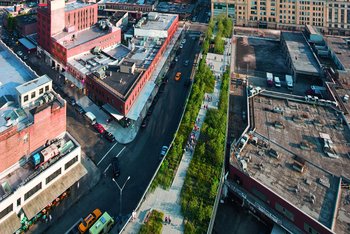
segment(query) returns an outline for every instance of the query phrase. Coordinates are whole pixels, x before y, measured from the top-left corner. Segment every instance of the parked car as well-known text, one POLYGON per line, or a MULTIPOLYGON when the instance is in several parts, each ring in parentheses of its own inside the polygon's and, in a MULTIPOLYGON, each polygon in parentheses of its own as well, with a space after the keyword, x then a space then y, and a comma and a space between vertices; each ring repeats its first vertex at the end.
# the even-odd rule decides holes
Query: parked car
POLYGON ((181 42, 181 44, 185 44, 186 43, 186 39, 183 39, 181 42))
POLYGON ((179 81, 181 78, 181 72, 177 72, 175 78, 176 81, 179 81))
POLYGON ((183 44, 180 44, 179 48, 182 49, 183 48, 183 44))
POLYGON ((100 124, 99 123, 95 123, 93 126, 97 131, 98 132, 101 134, 103 134, 105 131, 104 127, 100 124))
POLYGON ((110 142, 115 142, 116 141, 115 136, 111 133, 107 131, 104 131, 103 136, 110 142))
POLYGON ((120 174, 120 168, 119 161, 117 157, 113 157, 111 162, 113 174, 113 178, 117 178, 120 174))
POLYGON ((178 62, 179 59, 177 55, 175 58, 175 62, 178 62))
POLYGON ((23 52, 22 51, 18 51, 16 54, 20 57, 24 56, 23 55, 23 52))
POLYGON ((168 146, 162 146, 161 152, 160 155, 160 160, 162 160, 162 159, 166 154, 168 150, 168 146))
POLYGON ((84 109, 78 104, 76 104, 75 107, 74 107, 77 112, 81 114, 85 114, 86 113, 84 109))
POLYGON ((145 128, 146 127, 148 122, 148 118, 145 118, 142 123, 141 126, 143 128, 145 128))
POLYGON ((185 60, 184 62, 184 66, 188 66, 189 64, 189 60, 185 60))
POLYGON ((80 232, 81 233, 86 233, 91 226, 97 221, 102 214, 102 212, 98 209, 96 209, 91 213, 79 224, 78 228, 80 232))
POLYGON ((69 96, 67 100, 69 104, 70 103, 72 106, 76 105, 76 101, 75 101, 74 97, 70 96, 70 98, 69 96))

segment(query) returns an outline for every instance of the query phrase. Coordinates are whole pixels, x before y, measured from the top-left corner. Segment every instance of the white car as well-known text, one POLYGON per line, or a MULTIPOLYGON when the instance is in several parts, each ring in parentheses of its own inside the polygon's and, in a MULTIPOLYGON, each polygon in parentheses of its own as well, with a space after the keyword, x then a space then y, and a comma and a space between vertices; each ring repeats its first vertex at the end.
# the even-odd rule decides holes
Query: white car
POLYGON ((179 48, 182 49, 183 48, 183 44, 180 44, 179 48))
POLYGON ((186 39, 183 39, 181 43, 184 44, 186 43, 186 39))

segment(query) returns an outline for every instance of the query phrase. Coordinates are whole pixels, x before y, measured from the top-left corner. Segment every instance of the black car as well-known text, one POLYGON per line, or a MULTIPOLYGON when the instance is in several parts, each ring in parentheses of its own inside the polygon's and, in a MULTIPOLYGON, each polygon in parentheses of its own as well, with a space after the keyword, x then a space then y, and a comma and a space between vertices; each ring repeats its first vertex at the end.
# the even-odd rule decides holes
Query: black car
POLYGON ((111 162, 113 173, 113 177, 116 178, 120 175, 120 170, 119 161, 117 157, 113 157, 111 162))
POLYGON ((145 118, 142 123, 141 126, 143 128, 145 128, 147 126, 148 120, 149 119, 145 118))
POLYGON ((72 106, 76 105, 76 101, 75 101, 74 97, 68 97, 67 102, 68 100, 68 104, 69 102, 72 106))
POLYGON ((75 107, 74 107, 77 112, 81 114, 85 114, 86 113, 82 107, 78 104, 76 104, 75 107))
POLYGON ((107 131, 104 131, 103 136, 110 142, 115 142, 116 140, 113 134, 107 131))

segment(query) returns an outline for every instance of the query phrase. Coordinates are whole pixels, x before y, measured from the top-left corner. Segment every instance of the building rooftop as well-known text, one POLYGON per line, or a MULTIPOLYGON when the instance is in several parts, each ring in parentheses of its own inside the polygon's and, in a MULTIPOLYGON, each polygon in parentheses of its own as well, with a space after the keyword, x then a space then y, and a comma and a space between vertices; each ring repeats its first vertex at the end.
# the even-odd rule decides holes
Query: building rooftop
POLYGON ((0 76, 0 97, 4 95, 16 95, 16 87, 37 77, 37 74, 33 71, 24 63, 11 51, 5 46, 1 40, 0 43, 0 65, 2 74, 6 74, 6 76, 0 76))
POLYGON ((91 3, 87 3, 79 1, 74 1, 76 2, 69 2, 65 4, 65 10, 66 12, 78 9, 83 8, 87 6, 92 5, 91 3))
POLYGON ((159 39, 155 41, 153 38, 133 38, 130 43, 131 43, 134 48, 127 56, 128 60, 136 63, 136 67, 143 69, 147 69, 150 65, 152 61, 153 61, 159 50, 164 42, 164 40, 163 39, 159 39))
POLYGON ((23 94, 28 92, 39 86, 49 82, 52 80, 46 75, 44 75, 42 76, 25 83, 20 85, 16 87, 16 89, 19 94, 23 94))
POLYGON ((115 48, 108 50, 109 51, 104 50, 105 53, 117 60, 120 61, 128 54, 130 53, 130 49, 125 46, 121 44, 120 44, 115 47, 115 48))
MULTIPOLYGON (((68 49, 70 49, 100 37, 108 34, 112 32, 111 31, 107 29, 107 30, 100 29, 97 25, 95 25, 88 29, 86 29, 78 32, 74 32, 68 33, 70 32, 62 32, 54 36, 53 35, 54 41, 55 40, 63 46, 68 49)), ((112 27, 112 30, 121 30, 115 27, 112 27)))
POLYGON ((16 18, 16 22, 23 25, 25 24, 29 24, 36 23, 37 21, 37 16, 35 15, 20 15, 22 16, 17 16, 16 18))
MULTIPOLYGON (((231 157, 231 165, 243 170, 255 179, 304 212, 329 228, 331 228, 339 202, 337 198, 340 191, 341 178, 350 178, 350 172, 348 168, 350 161, 350 129, 340 120, 341 116, 337 114, 333 108, 312 103, 289 101, 256 95, 252 100, 254 107, 252 117, 256 130, 251 135, 251 143, 247 144, 239 154, 231 157), (329 137, 327 141, 330 146, 331 150, 326 152, 325 141, 329 137), (244 163, 239 163, 238 159, 244 159, 244 163)), ((343 213, 343 220, 350 220, 349 205, 343 213)))
POLYGON ((324 40, 325 40, 329 48, 331 48, 334 52, 342 65, 343 65, 344 69, 349 70, 350 68, 350 46, 349 48, 350 43, 350 39, 348 38, 337 37, 331 36, 324 36, 324 40))
POLYGON ((10 195, 20 187, 24 185, 34 178, 44 170, 39 168, 36 171, 31 163, 30 158, 37 153, 38 153, 45 149, 50 150, 54 149, 60 152, 59 156, 52 158, 45 166, 45 170, 49 170, 51 165, 55 163, 67 154, 76 148, 79 147, 70 135, 65 133, 52 140, 55 141, 48 146, 43 145, 28 156, 28 158, 24 158, 10 168, 0 173, 0 183, 8 189, 0 189, 0 201, 4 199, 10 195), (69 146, 69 151, 65 150, 69 146))
POLYGON ((69 64, 77 70, 83 74, 88 74, 94 72, 111 63, 116 62, 116 60, 112 58, 103 52, 99 54, 93 54, 89 52, 84 54, 76 56, 75 57, 68 60, 68 64, 69 64))
POLYGON ((141 77, 143 73, 139 71, 135 70, 134 74, 130 73, 124 73, 119 71, 119 67, 117 66, 109 66, 106 71, 106 73, 110 72, 111 74, 112 75, 106 77, 103 79, 99 79, 95 77, 95 79, 104 86, 108 86, 106 87, 113 93, 122 99, 125 100, 138 81, 141 77))
MULTIPOLYGON (((247 162, 246 173, 266 186, 292 204, 327 227, 331 226, 334 212, 337 201, 337 197, 340 180, 338 177, 334 177, 329 173, 311 164, 306 162, 304 172, 301 173, 293 168, 294 165, 298 165, 298 161, 295 160, 294 155, 274 143, 270 143, 269 147, 278 152, 279 158, 277 159, 269 155, 268 151, 263 148, 248 144, 240 154, 241 159, 247 162)), ((263 141, 265 139, 258 136, 259 140, 263 141)))
POLYGON ((111 3, 124 4, 128 4, 145 5, 151 5, 155 4, 156 1, 154 0, 102 0, 98 3, 111 3))
POLYGON ((301 72, 315 74, 315 75, 319 74, 320 69, 319 68, 317 61, 307 42, 302 33, 282 32, 281 34, 282 38, 285 42, 293 64, 297 72, 301 72))
POLYGON ((159 3, 156 8, 157 11, 162 12, 170 13, 183 14, 191 14, 195 7, 195 5, 193 4, 189 4, 185 3, 183 4, 179 3, 165 2, 159 2, 159 3))
POLYGON ((169 14, 154 12, 149 12, 148 15, 147 20, 143 20, 143 18, 142 17, 136 25, 135 24, 135 29, 140 28, 146 30, 164 30, 162 31, 168 30, 176 18, 178 16, 174 14, 169 14))

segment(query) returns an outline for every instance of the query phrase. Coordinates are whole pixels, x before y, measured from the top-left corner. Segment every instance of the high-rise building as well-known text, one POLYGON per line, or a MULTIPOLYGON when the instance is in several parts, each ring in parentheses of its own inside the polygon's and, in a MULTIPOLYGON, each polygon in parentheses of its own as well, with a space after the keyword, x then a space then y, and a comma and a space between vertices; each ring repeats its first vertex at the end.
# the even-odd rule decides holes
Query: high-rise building
POLYGON ((323 32, 325 33, 343 35, 350 35, 350 2, 343 0, 333 0, 329 1, 323 0, 301 1, 289 0, 257 0, 253 1, 235 0, 212 0, 211 3, 212 15, 217 16, 221 14, 225 14, 234 19, 236 26, 244 26, 279 29, 290 29, 299 30, 303 29, 305 24, 315 26, 323 32))

